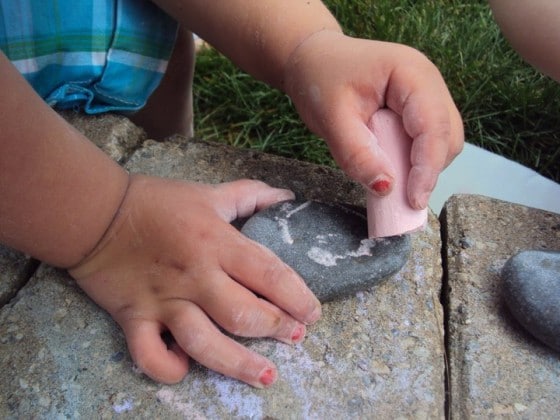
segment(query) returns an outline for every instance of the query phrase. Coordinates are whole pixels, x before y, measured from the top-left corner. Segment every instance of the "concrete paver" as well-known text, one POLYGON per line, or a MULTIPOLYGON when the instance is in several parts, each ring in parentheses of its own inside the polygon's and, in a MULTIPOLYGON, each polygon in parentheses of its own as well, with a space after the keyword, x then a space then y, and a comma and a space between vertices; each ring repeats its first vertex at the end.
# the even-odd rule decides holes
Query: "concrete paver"
MULTIPOLYGON (((0 385, 0 416, 5 418, 28 417, 50 418, 57 417, 109 418, 119 414, 135 418, 325 418, 329 416, 337 418, 444 418, 445 391, 443 341, 443 312, 439 300, 442 272, 438 221, 432 214, 427 230, 412 237, 412 255, 403 270, 383 284, 344 300, 324 304, 322 321, 309 329, 306 341, 294 347, 266 339, 241 341, 271 359, 279 366, 280 379, 271 390, 258 390, 195 365, 183 383, 173 386, 156 384, 139 373, 132 365, 121 332, 112 320, 83 294, 65 273, 43 265, 16 297, 0 311, 0 363, 4 370, 0 385)), ((131 155, 126 166, 130 171, 204 182, 221 182, 245 177, 259 179, 276 186, 291 188, 302 197, 363 205, 364 195, 360 187, 347 179, 340 171, 256 152, 235 149, 220 145, 176 138, 166 143, 147 141, 131 155)))
POLYGON ((447 281, 444 290, 444 304, 448 313, 447 332, 448 357, 450 368, 451 399, 450 403, 452 418, 493 418, 503 416, 507 418, 556 418, 560 410, 560 355, 536 340, 519 325, 508 311, 502 297, 501 269, 507 260, 518 251, 526 249, 560 249, 560 215, 484 197, 471 195, 453 196, 445 205, 442 220, 447 273, 447 281))

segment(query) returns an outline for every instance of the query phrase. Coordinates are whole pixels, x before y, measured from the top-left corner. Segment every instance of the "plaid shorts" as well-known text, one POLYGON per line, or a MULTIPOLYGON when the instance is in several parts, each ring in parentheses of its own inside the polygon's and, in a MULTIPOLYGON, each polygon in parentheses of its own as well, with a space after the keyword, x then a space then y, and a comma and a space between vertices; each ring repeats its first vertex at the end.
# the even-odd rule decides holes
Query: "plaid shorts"
POLYGON ((41 97, 51 106, 61 109, 79 109, 91 114, 113 111, 136 111, 144 106, 148 98, 158 85, 164 73, 175 42, 177 23, 148 0, 0 0, 0 48, 41 97))

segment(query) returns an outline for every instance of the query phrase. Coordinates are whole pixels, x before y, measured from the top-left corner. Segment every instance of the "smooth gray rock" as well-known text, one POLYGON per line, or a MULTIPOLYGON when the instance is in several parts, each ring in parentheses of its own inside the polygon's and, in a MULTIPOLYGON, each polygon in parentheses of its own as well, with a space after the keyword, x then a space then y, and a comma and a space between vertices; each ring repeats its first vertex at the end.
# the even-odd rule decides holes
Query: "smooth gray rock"
POLYGON ((505 302, 516 319, 533 335, 538 339, 556 350, 560 351, 560 252, 536 250, 526 250, 518 253, 509 259, 505 265, 502 274, 504 283, 503 290, 505 302))
POLYGON ((377 239, 368 239, 367 224, 365 210, 333 203, 328 204, 315 201, 296 200, 283 202, 256 213, 243 226, 240 232, 270 249, 286 263, 299 273, 319 300, 323 302, 345 297, 374 286, 399 271, 405 264, 410 253, 410 240, 408 235, 377 239))

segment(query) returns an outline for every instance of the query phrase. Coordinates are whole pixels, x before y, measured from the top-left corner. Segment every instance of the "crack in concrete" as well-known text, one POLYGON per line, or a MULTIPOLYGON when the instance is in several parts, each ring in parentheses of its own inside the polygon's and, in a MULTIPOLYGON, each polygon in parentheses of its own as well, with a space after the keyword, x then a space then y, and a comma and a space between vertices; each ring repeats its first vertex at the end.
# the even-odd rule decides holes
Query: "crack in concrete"
POLYGON ((444 411, 446 419, 451 419, 452 415, 451 411, 452 405, 451 373, 449 359, 449 324, 450 312, 448 296, 448 290, 449 286, 448 279, 448 268, 449 264, 447 256, 448 252, 447 245, 448 238, 447 223, 447 213, 445 207, 441 211, 439 219, 440 223, 441 247, 442 281, 442 285, 440 295, 440 302, 442 306, 444 318, 443 320, 444 338, 445 385, 444 400, 444 411))

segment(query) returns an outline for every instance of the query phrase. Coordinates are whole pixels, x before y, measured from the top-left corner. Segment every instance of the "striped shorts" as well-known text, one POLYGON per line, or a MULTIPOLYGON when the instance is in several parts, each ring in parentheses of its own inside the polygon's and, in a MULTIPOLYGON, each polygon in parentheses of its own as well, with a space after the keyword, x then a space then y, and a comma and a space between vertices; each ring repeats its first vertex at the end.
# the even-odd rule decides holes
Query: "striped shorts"
POLYGON ((178 24, 151 2, 147 0, 0 0, 0 49, 39 94, 50 106, 60 109, 78 109, 90 114, 112 111, 134 112, 143 107, 151 94, 161 81, 174 45, 178 24))

